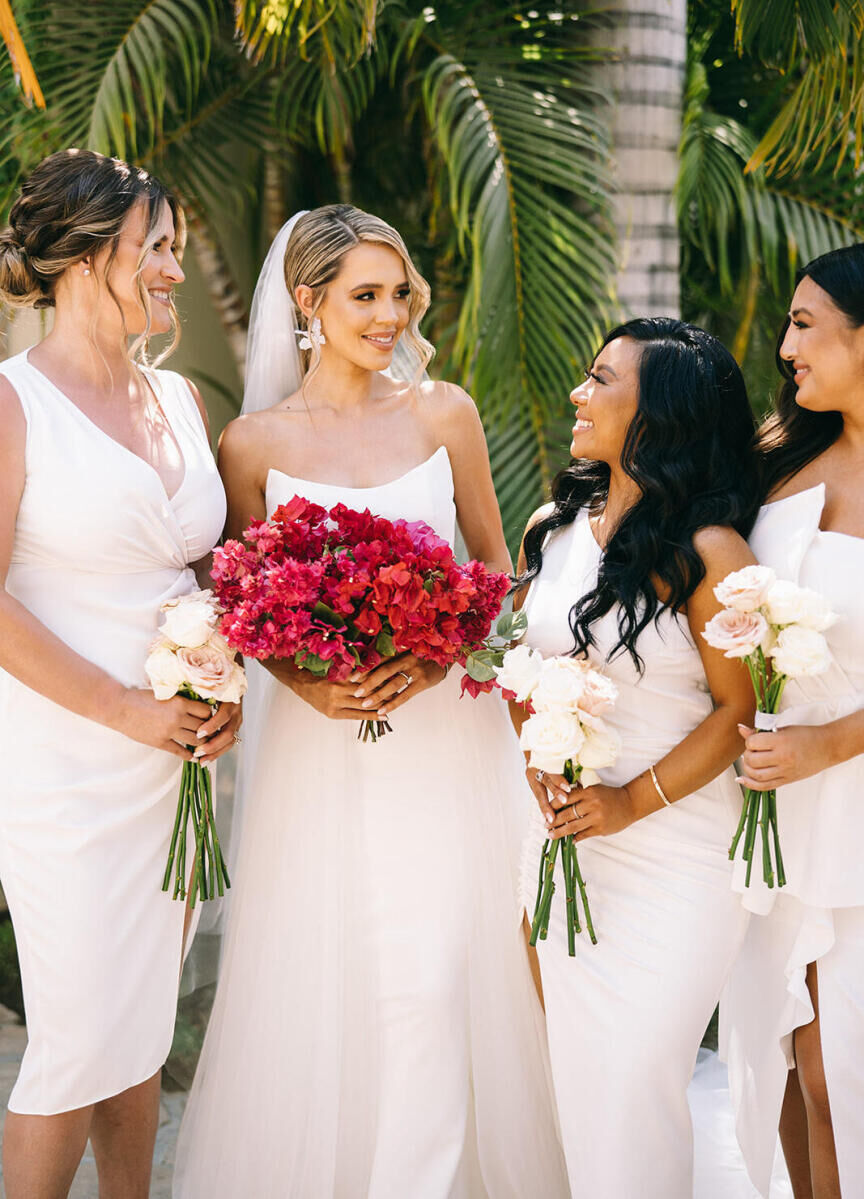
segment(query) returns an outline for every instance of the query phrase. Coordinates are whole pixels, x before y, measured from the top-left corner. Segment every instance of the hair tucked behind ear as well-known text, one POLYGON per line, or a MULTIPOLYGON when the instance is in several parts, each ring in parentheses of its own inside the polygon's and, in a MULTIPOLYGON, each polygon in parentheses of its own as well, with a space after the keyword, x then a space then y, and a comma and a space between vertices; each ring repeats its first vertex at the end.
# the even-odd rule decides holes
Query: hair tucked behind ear
MULTIPOLYGON (((641 673, 642 663, 637 646, 639 634, 665 610, 679 611, 705 576, 705 568, 693 544, 694 533, 710 525, 731 526, 744 536, 750 532, 759 504, 759 485, 752 446, 754 423, 742 374, 731 354, 716 338, 696 327, 670 318, 643 318, 630 321, 610 331, 602 346, 624 336, 641 344, 637 411, 629 429, 620 461, 625 471, 638 484, 642 496, 624 516, 605 549, 595 588, 576 602, 569 615, 577 653, 595 644, 590 626, 618 604, 618 639, 609 656, 626 650, 641 673), (659 580, 669 595, 661 601, 654 580, 659 580)), ((527 566, 517 585, 525 584, 540 573, 546 534, 572 522, 582 508, 601 509, 608 495, 610 470, 604 463, 575 460, 552 483, 553 510, 526 534, 524 546, 527 566)))
MULTIPOLYGON (((775 403, 775 410, 766 419, 759 431, 757 450, 762 460, 764 496, 768 494, 828 448, 839 436, 844 425, 839 412, 816 412, 800 407, 797 402, 797 385, 794 380, 794 365, 780 357, 780 351, 790 323, 787 315, 777 340, 776 363, 784 382, 775 403)), ((858 244, 822 254, 797 272, 795 287, 807 276, 827 293, 854 328, 864 327, 864 244, 858 244)))

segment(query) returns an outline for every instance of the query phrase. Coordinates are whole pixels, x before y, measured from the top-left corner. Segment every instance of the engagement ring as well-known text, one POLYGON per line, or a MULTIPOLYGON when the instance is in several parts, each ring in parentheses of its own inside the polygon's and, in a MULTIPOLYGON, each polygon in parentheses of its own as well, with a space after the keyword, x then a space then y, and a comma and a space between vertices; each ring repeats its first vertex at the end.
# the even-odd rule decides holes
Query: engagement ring
POLYGON ((544 776, 545 772, 542 770, 537 770, 535 777, 537 782, 542 783, 544 776))

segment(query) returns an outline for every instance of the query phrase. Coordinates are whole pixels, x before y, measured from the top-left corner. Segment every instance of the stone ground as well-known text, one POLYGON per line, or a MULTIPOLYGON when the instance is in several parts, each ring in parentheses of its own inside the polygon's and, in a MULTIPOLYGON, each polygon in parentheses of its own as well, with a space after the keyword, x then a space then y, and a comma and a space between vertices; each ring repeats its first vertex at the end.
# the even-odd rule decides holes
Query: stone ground
MULTIPOLYGON (((150 1193, 150 1199, 170 1199, 175 1143, 186 1096, 185 1092, 163 1092, 150 1193)), ((0 1005, 0 1129, 5 1115, 6 1104, 17 1074, 26 1042, 26 1031, 14 1013, 0 1005)), ((92 1154, 88 1151, 81 1163, 68 1199, 97 1199, 98 1194, 96 1170, 92 1154)), ((2 1185, 2 1168, 0 1168, 0 1195, 6 1195, 2 1185)))

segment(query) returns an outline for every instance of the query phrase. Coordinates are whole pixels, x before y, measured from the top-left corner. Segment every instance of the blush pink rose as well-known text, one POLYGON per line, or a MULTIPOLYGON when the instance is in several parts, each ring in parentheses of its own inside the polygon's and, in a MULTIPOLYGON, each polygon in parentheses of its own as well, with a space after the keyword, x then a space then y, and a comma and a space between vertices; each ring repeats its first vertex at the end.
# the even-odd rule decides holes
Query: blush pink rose
POLYGON ((770 638, 770 628, 764 617, 759 611, 749 612, 737 611, 731 608, 726 608, 713 617, 706 625, 702 635, 709 645, 716 649, 721 650, 726 658, 744 658, 755 652, 759 646, 765 648, 770 638))
POLYGON ((177 652, 177 659, 184 676, 185 683, 203 699, 211 699, 221 702, 239 702, 246 689, 245 671, 219 646, 206 644, 198 647, 180 648, 177 652))

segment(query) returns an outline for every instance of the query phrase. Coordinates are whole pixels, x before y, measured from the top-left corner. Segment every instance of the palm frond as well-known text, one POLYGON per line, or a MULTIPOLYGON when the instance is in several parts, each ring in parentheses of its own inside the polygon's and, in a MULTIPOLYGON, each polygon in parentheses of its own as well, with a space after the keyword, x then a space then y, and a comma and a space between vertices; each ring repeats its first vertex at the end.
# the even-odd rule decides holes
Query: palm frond
POLYGON ((507 44, 489 49, 473 63, 441 51, 425 70, 423 92, 427 123, 445 172, 452 218, 470 271, 453 350, 454 362, 477 399, 490 430, 505 520, 511 530, 535 505, 550 475, 546 429, 560 417, 578 372, 591 355, 611 302, 611 282, 615 275, 613 237, 607 202, 613 186, 605 168, 606 129, 587 102, 567 88, 568 75, 557 62, 523 55, 507 44))
POLYGON ((372 49, 375 41, 379 0, 293 0, 236 0, 235 7, 237 32, 248 54, 256 61, 283 64, 291 57, 314 61, 332 71, 351 65, 372 49))

